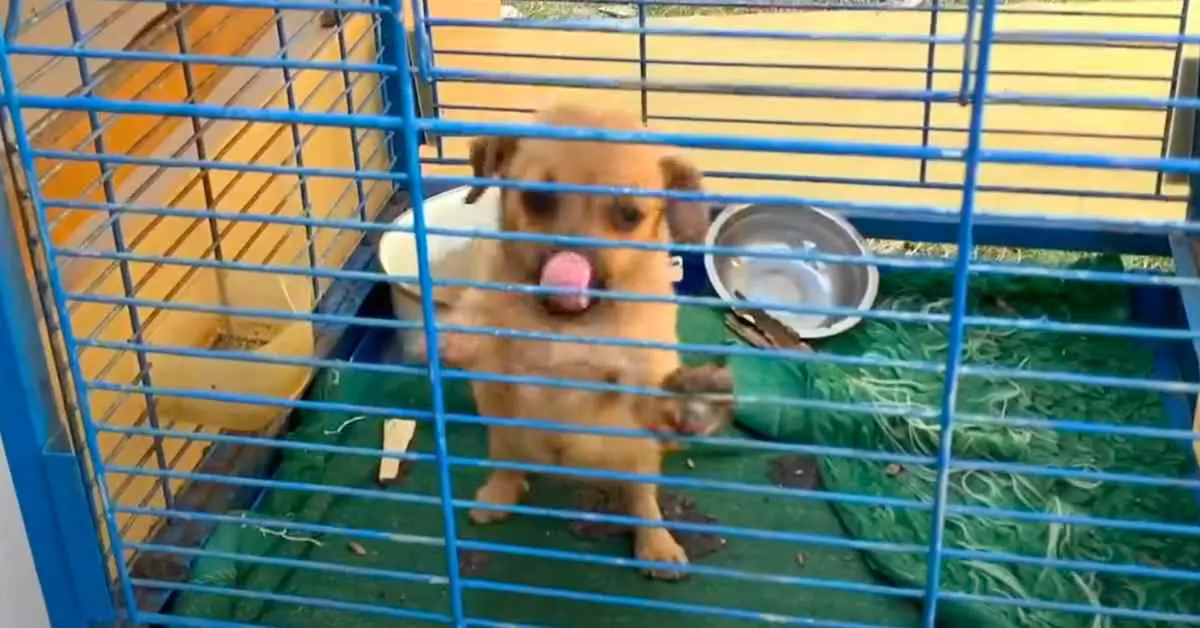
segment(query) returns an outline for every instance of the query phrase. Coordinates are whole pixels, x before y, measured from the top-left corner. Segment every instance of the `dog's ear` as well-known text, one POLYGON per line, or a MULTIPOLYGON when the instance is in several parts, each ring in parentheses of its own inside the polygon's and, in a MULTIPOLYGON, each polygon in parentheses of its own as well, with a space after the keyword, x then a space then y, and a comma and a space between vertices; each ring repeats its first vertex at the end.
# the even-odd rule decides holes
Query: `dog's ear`
MULTIPOLYGON (((675 242, 689 244, 703 244, 710 223, 709 204, 701 201, 690 201, 675 199, 667 199, 666 216, 668 227, 672 238, 675 242)), ((690 162, 678 157, 669 156, 662 159, 660 165, 664 179, 665 188, 669 190, 698 192, 702 190, 702 174, 690 162)))
MULTIPOLYGON (((514 137, 496 137, 486 136, 473 139, 470 144, 470 161, 473 172, 472 176, 476 178, 489 178, 501 175, 504 167, 516 152, 518 139, 514 137)), ((474 204, 489 186, 484 184, 480 184, 471 187, 465 199, 466 204, 474 204)))

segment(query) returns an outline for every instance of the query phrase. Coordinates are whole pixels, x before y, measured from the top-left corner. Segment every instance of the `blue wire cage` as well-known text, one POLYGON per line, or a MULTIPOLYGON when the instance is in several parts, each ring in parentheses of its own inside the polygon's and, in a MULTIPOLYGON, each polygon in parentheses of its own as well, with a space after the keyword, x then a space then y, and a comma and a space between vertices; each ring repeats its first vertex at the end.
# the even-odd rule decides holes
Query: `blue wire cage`
MULTIPOLYGON (((1011 626, 1161 626, 1200 623, 1200 610, 1173 599, 1195 597, 1200 565, 1140 551, 1060 555, 1062 536, 1081 529, 1110 531, 1106 543, 1150 537, 1187 546, 1198 535, 1195 437, 1197 276, 1192 111, 1199 105, 1189 0, 1065 2, 804 2, 797 0, 467 1, 11 0, 6 8, 0 67, 6 150, 3 311, 0 392, 11 408, 0 424, 52 625, 304 626, 373 621, 493 625, 546 624, 524 615, 494 615, 470 596, 488 592, 520 604, 581 607, 625 622, 760 621, 826 626, 958 624, 996 608, 1011 626), (901 388, 918 373, 936 383, 935 403, 907 403, 859 387, 842 400, 817 383, 763 400, 737 386, 736 405, 795 409, 808 422, 835 415, 865 422, 898 413, 930 438, 922 447, 779 438, 769 434, 688 438, 685 446, 870 464, 885 476, 924 476, 928 493, 884 495, 770 479, 715 478, 673 470, 660 483, 718 504, 726 493, 843 508, 843 526, 817 531, 778 518, 671 521, 673 531, 726 538, 731 559, 693 561, 677 591, 715 581, 778 589, 778 598, 848 594, 899 601, 910 611, 872 618, 842 608, 753 606, 754 597, 681 597, 635 577, 645 563, 603 549, 581 552, 478 535, 463 528, 471 490, 456 474, 497 464, 456 449, 453 430, 531 419, 478 416, 454 407, 449 389, 465 381, 505 378, 440 367, 433 335, 430 367, 401 363, 389 352, 398 333, 435 327, 437 279, 431 254, 434 238, 520 239, 513 233, 439 226, 424 201, 448 190, 481 183, 507 188, 704 201, 716 212, 740 204, 822 209, 849 219, 873 250, 855 259, 808 250, 787 256, 830 264, 873 265, 891 287, 923 274, 944 278, 939 303, 862 311, 864 329, 938 326, 945 334, 936 359, 914 360, 869 347, 856 354, 720 341, 684 343, 678 350, 787 362, 816 381, 835 373, 891 372, 901 388), (467 140, 482 135, 627 142, 675 147, 694 156, 708 182, 704 193, 487 180, 469 176, 467 140), (324 482, 286 472, 290 455, 381 459, 379 448, 333 439, 347 429, 375 430, 394 415, 415 419, 429 446, 381 456, 432 472, 427 489, 324 482), (964 411, 971 379, 1145 395, 1160 421, 1126 424, 1045 410, 964 411), (1100 486, 1180 491, 1178 508, 1116 512, 972 501, 972 478, 991 473, 1019 488, 1043 481, 1085 493, 1100 486), (977 328, 1034 339, 1087 338, 1126 343, 1128 369, 1076 372, 1033 361, 990 361, 969 343, 977 328), (242 576, 214 585, 213 564, 320 573, 322 578, 435 586, 436 605, 257 584, 242 576), (271 496, 287 493, 438 511, 439 533, 421 535, 390 519, 373 527, 270 509, 271 496), (624 589, 489 578, 464 557, 486 555, 494 562, 535 559, 633 584, 624 589), (986 284, 1016 300, 1039 291, 1063 305, 1119 294, 1119 320, 1082 319, 975 306, 986 284), (529 114, 562 98, 626 110, 646 124, 637 132, 539 126, 529 114), (427 382, 431 395, 423 407, 394 407, 313 392, 359 374, 427 382), (1039 442, 1005 440, 1001 456, 970 456, 958 448, 973 427, 1002 424, 1053 438, 1062 460, 1024 458, 1039 442), (980 521, 1028 522, 1053 541, 1035 554, 964 542, 963 526, 980 521), (344 538, 346 561, 218 546, 222 530, 250 528, 262 539, 322 548, 344 538), (1169 444, 1141 449, 1147 467, 1065 455, 1086 438, 1169 444), (854 508, 877 513, 922 512, 917 535, 907 540, 854 527, 854 508), (437 549, 437 566, 355 564, 377 543, 437 549), (198 596, 305 610, 277 616, 186 612, 198 596), (411 274, 387 274, 378 262, 381 238, 409 233, 416 251, 411 274), (949 569, 959 564, 1016 578, 1010 589, 950 585, 949 569), (866 566, 857 581, 829 577, 818 558, 829 547, 866 566), (738 543, 769 542, 790 568, 736 560, 738 543), (349 419, 300 438, 302 418, 319 412, 349 419), (399 285, 420 297, 415 317, 394 316, 399 285), (1080 595, 1043 594, 1046 577, 1079 583, 1080 595), (1155 474, 1150 461, 1179 456, 1187 468, 1176 475, 1155 474), (893 554, 918 557, 908 581, 888 569, 893 554), (1139 582, 1152 582, 1165 597, 1139 597, 1139 582), (1122 259, 1116 267, 1078 264, 1084 259, 1122 259)), ((675 245, 669 251, 683 265, 675 299, 683 306, 724 310, 702 261, 712 246, 675 245)), ((628 518, 573 512, 533 501, 510 509, 563 528, 574 518, 628 525, 628 518)), ((738 309, 841 316, 847 308, 745 300, 738 309)), ((536 378, 520 382, 586 390, 592 383, 536 378)), ((548 237, 550 241, 598 248, 613 242, 548 237)), ((613 338, 548 338, 620 346, 613 338)), ((576 474, 629 480, 619 474, 575 469, 576 474)))

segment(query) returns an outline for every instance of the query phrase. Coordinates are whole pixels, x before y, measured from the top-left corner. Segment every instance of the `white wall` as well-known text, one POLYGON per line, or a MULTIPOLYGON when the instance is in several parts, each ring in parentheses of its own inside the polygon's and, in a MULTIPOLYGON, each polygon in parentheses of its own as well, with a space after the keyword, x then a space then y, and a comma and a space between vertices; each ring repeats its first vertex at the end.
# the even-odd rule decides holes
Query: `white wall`
POLYGON ((0 441, 0 567, 0 626, 27 628, 49 628, 49 623, 41 591, 34 568, 22 518, 16 500, 15 492, 2 441, 0 441))

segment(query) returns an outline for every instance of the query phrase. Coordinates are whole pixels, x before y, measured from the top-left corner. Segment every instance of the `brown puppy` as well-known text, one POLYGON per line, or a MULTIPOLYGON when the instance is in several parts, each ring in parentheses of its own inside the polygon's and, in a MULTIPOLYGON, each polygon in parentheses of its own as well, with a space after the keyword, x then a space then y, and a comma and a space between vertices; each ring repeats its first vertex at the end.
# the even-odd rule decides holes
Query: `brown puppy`
MULTIPOLYGON (((473 391, 479 411, 486 416, 545 420, 574 425, 696 433, 712 432, 730 413, 731 378, 724 368, 681 369, 677 351, 484 335, 443 333, 440 347, 446 363, 473 371, 588 380, 686 393, 684 402, 602 391, 475 381, 473 391), (726 393, 726 401, 696 403, 701 392, 726 393)), ((482 249, 492 256, 486 282, 556 287, 570 292, 556 297, 468 288, 442 321, 443 325, 484 326, 530 332, 675 344, 677 308, 674 303, 595 298, 579 293, 586 289, 603 289, 662 297, 673 296, 668 256, 664 250, 564 246, 559 244, 502 240, 482 249)), ((700 190, 701 176, 693 166, 652 146, 549 139, 484 137, 471 143, 471 161, 476 177, 498 177, 511 180, 655 190, 700 190)), ((501 224, 504 231, 661 243, 702 241, 709 223, 706 206, 657 198, 504 189, 501 196, 501 224)), ((665 444, 658 439, 608 436, 503 426, 489 428, 489 454, 491 459, 658 476, 665 444)), ((559 106, 540 113, 537 122, 557 126, 633 130, 642 128, 632 117, 575 106, 559 106)), ((665 528, 649 525, 637 529, 634 551, 639 560, 685 564, 686 554, 665 528)), ((527 486, 524 472, 497 469, 478 492, 476 499, 488 505, 517 504, 527 486)), ((630 515, 651 521, 662 521, 655 483, 619 482, 612 486, 621 492, 630 515)), ((486 523, 504 518, 509 513, 481 508, 470 512, 473 522, 486 523)), ((681 575, 674 569, 656 569, 650 575, 671 580, 681 575)), ((472 203, 485 189, 476 187, 468 197, 472 203)))

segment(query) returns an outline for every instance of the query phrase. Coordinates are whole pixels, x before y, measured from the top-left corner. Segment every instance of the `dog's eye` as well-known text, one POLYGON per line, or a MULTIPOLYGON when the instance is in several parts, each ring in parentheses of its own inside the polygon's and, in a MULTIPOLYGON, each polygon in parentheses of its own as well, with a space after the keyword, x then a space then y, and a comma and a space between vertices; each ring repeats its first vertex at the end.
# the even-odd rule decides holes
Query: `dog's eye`
POLYGON ((643 213, 636 205, 626 202, 619 202, 614 207, 614 221, 618 229, 625 230, 630 230, 638 226, 641 222, 643 218, 643 213))
POLYGON ((533 190, 524 190, 522 193, 522 201, 524 205, 531 214, 544 216, 554 212, 557 204, 557 197, 553 192, 533 190))

